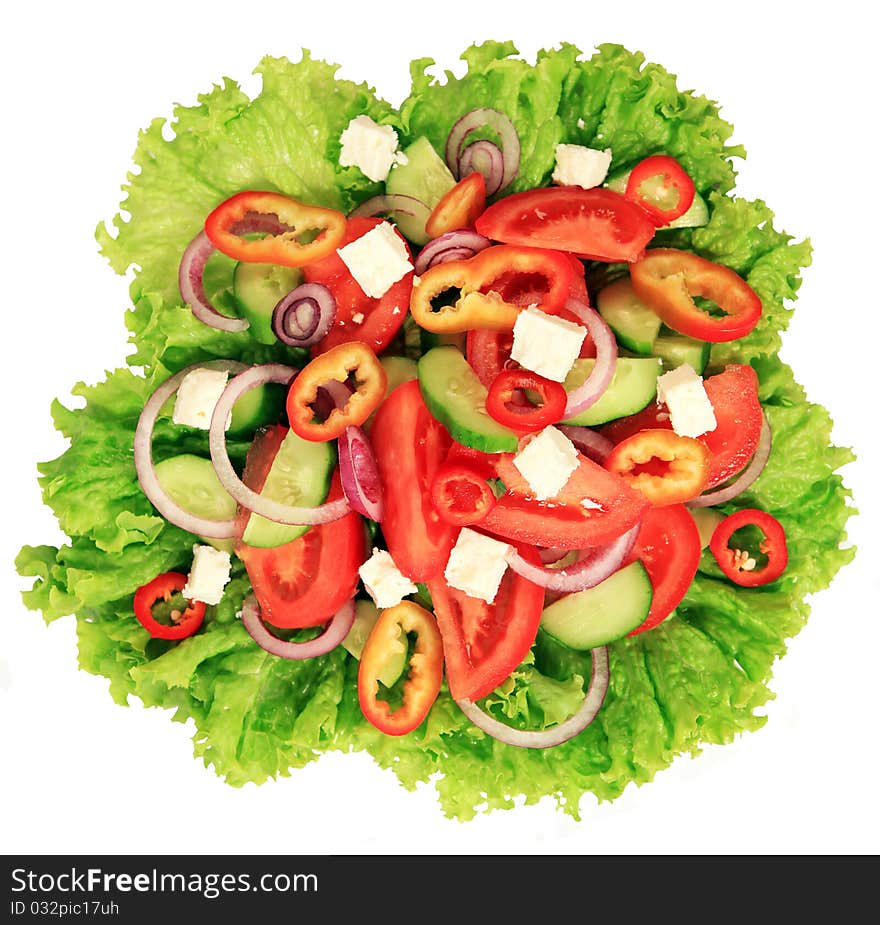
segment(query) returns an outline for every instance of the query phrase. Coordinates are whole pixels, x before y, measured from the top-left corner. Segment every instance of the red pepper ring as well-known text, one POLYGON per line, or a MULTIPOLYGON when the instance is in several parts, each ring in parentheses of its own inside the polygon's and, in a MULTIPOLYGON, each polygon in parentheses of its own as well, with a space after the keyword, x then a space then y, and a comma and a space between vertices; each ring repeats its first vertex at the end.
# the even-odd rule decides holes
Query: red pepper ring
POLYGON ((336 210, 305 204, 278 193, 262 191, 244 191, 229 198, 216 207, 207 217, 204 227, 206 235, 216 248, 231 258, 245 262, 270 263, 283 266, 300 267, 323 258, 335 250, 342 240, 346 227, 346 216, 336 210), (271 220, 266 225, 266 235, 258 239, 247 239, 238 232, 243 220, 264 217, 271 220), (300 239, 305 234, 311 236, 317 231, 318 235, 307 243, 302 243, 300 239))
POLYGON ((337 438, 349 427, 362 425, 384 398, 387 384, 387 375, 372 349, 360 340, 340 344, 311 360, 299 373, 291 384, 286 401, 286 409, 291 429, 303 439, 319 442, 337 438), (318 388, 332 380, 341 383, 347 382, 352 375, 356 389, 342 406, 334 407, 323 421, 316 419, 314 405, 318 397, 318 388))
POLYGON ((776 580, 785 570, 788 560, 786 536, 783 526, 771 515, 758 509, 742 509, 728 516, 717 526, 712 535, 709 546, 711 552, 725 576, 740 586, 753 587, 764 585, 776 580), (736 531, 747 526, 756 526, 765 536, 758 549, 768 558, 766 564, 758 569, 754 558, 745 550, 730 548, 728 544, 731 537, 736 531))
POLYGON ((658 227, 665 225, 685 214, 692 204, 695 196, 695 187, 693 181, 676 159, 667 155, 654 155, 644 159, 634 167, 628 179, 624 195, 647 212, 658 227))
POLYGON ((668 248, 657 248, 650 251, 641 259, 630 266, 631 283, 636 296, 652 309, 666 325, 683 335, 710 342, 726 342, 745 336, 757 325, 762 313, 762 303, 755 291, 731 269, 704 259, 692 253, 668 248), (714 301, 727 314, 715 317, 702 310, 694 301, 694 295, 714 301))
POLYGON ((134 614, 137 619, 153 638, 169 640, 180 640, 193 635, 202 625, 206 609, 205 603, 198 601, 188 601, 188 605, 182 612, 172 611, 171 616, 175 622, 168 624, 160 623, 153 614, 153 606, 160 601, 169 601, 174 593, 182 591, 187 582, 187 576, 178 572, 170 571, 160 575, 138 588, 134 596, 134 614))
POLYGON ((485 477, 481 475, 471 466, 458 462, 444 462, 437 471, 431 489, 432 503, 438 515, 444 522, 458 526, 463 526, 477 523, 484 519, 495 505, 497 500, 485 477))
POLYGON ((536 432, 561 420, 564 414, 567 400, 567 394, 562 384, 548 379, 526 369, 505 369, 494 379, 489 389, 486 402, 486 410, 491 417, 500 423, 516 431, 524 433, 536 432), (522 389, 536 392, 541 403, 536 405, 527 400, 521 400, 522 389))
POLYGON ((404 601, 394 607, 382 611, 363 648, 358 673, 358 695, 361 708, 366 719, 379 730, 389 735, 403 735, 417 728, 426 717, 440 691, 443 667, 443 645, 439 629, 432 614, 410 601, 404 601), (403 704, 393 710, 387 701, 378 700, 379 680, 390 657, 398 655, 401 637, 411 633, 418 635, 409 657, 409 673, 403 684, 403 704))

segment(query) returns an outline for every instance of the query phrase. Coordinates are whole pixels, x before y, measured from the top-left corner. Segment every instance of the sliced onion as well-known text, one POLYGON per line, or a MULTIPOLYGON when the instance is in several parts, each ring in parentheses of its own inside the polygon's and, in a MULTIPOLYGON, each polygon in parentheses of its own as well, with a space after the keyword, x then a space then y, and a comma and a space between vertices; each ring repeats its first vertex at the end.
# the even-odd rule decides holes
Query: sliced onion
POLYGON ((596 462, 602 464, 613 449, 615 444, 610 439, 587 427, 561 424, 556 426, 575 446, 581 453, 596 462))
POLYGON ((571 549, 557 548, 539 548, 538 553, 541 560, 545 565, 552 564, 559 561, 573 551, 571 549))
POLYGON ((772 435, 770 425, 766 415, 762 409, 762 424, 758 444, 750 462, 737 478, 730 485, 703 494, 687 503, 687 507, 692 508, 706 507, 721 504, 733 499, 750 487, 758 478, 766 465, 772 446, 772 435))
POLYGON ((159 386, 147 401, 140 415, 135 433, 133 450, 136 473, 143 492, 160 514, 171 523, 191 533, 205 537, 219 539, 235 536, 234 520, 213 520, 198 516, 184 509, 168 495, 158 479, 152 455, 152 434, 159 413, 169 398, 176 392, 186 375, 197 369, 204 368, 237 373, 246 368, 244 364, 227 360, 216 360, 192 365, 173 375, 159 386))
POLYGON ((474 172, 481 173, 485 181, 486 196, 492 196, 501 190, 504 179, 504 167, 505 161, 501 149, 493 143, 486 140, 480 140, 468 146, 464 150, 459 163, 459 173, 462 178, 474 172))
POLYGON ((247 631, 258 645, 271 654, 285 659, 300 660, 325 655, 337 647, 347 635, 353 625, 356 611, 353 598, 343 605, 325 626, 322 633, 315 638, 305 642, 297 642, 281 640, 272 633, 263 621, 259 607, 253 593, 244 600, 242 608, 242 623, 247 631))
POLYGON ((381 522, 384 511, 382 490, 375 455, 365 434, 360 427, 348 426, 338 440, 339 469, 343 492, 352 509, 376 522, 381 522))
POLYGON ((430 216, 431 210, 422 200, 415 197, 403 194, 380 194, 364 201, 352 211, 351 215, 365 216, 370 217, 380 215, 384 215, 392 218, 396 215, 405 215, 424 225, 430 216))
POLYGON ((433 266, 454 259, 468 259, 491 245, 491 240, 473 231, 466 228, 445 233, 433 239, 423 247, 415 261, 415 273, 421 275, 433 266))
POLYGON ((291 291, 280 300, 273 311, 272 320, 272 329, 278 339, 289 346, 306 347, 314 345, 326 336, 335 321, 337 307, 335 298, 327 287, 318 283, 304 283, 291 291))
POLYGON ((533 583, 548 590, 564 594, 573 593, 594 587, 619 570, 632 549, 640 527, 640 522, 616 539, 607 544, 588 551, 572 565, 561 568, 551 568, 529 562, 514 550, 507 557, 507 562, 511 569, 533 583))
POLYGON ((235 402, 248 391, 262 384, 271 383, 287 384, 297 373, 293 368, 280 364, 268 364, 249 368, 231 380, 218 401, 213 412, 209 433, 209 445, 212 461, 219 480, 228 493, 243 507, 274 522, 289 525, 318 525, 341 519, 350 509, 348 502, 343 498, 314 507, 300 507, 288 505, 267 498, 253 491, 240 480, 233 468, 226 449, 225 422, 235 402))
POLYGON ((494 109, 483 108, 471 110, 464 115, 453 125, 446 142, 445 155, 446 162, 456 179, 460 179, 467 174, 462 168, 468 166, 474 167, 474 161, 482 160, 487 157, 486 146, 491 145, 499 153, 501 161, 501 174, 497 181, 497 187, 490 192, 489 178, 487 177, 487 195, 493 195, 507 187, 517 175, 520 163, 520 140, 514 125, 506 115, 494 109), (469 160, 465 162, 466 144, 469 134, 487 125, 499 136, 500 147, 489 142, 475 142, 474 145, 481 145, 479 159, 476 153, 470 155, 469 160))
POLYGON ((250 326, 246 319, 228 317, 219 312, 208 299, 204 287, 203 274, 208 260, 216 249, 203 230, 197 234, 184 251, 179 267, 178 280, 180 294, 184 301, 190 308, 196 318, 211 327, 229 332, 242 332, 250 326))
POLYGON ((568 394, 564 417, 569 418, 581 413, 597 402, 608 388, 614 376, 618 352, 616 340, 612 331, 600 315, 578 298, 569 298, 565 305, 566 309, 576 315, 588 330, 594 342, 597 354, 594 366, 586 380, 568 394))
POLYGON ((465 699, 455 701, 473 724, 491 736, 508 745, 527 748, 547 748, 557 746, 578 734, 594 720, 604 701, 610 678, 608 647, 602 646, 591 650, 591 677, 583 703, 576 713, 557 725, 541 731, 526 731, 514 729, 489 715, 472 701, 465 699))

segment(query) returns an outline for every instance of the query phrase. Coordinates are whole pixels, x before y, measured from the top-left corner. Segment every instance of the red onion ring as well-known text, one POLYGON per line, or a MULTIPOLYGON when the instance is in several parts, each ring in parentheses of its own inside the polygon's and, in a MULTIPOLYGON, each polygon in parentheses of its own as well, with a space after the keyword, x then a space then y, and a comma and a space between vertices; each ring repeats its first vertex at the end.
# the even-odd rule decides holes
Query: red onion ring
POLYGON ((179 291, 183 300, 190 308, 194 316, 207 325, 211 327, 229 332, 242 332, 250 326, 246 319, 229 317, 222 314, 208 300, 204 287, 203 274, 208 260, 216 249, 202 229, 193 239, 184 251, 179 267, 178 276, 179 291))
POLYGON ((554 727, 539 731, 526 731, 514 729, 491 716, 467 698, 455 701, 472 723, 494 738, 508 745, 527 748, 549 748, 559 745, 583 731, 595 718, 604 701, 610 678, 609 660, 607 647, 601 646, 591 650, 591 677, 583 703, 576 713, 554 727))
POLYGON ((343 498, 314 507, 298 507, 276 502, 253 491, 240 480, 233 468, 226 449, 225 422, 235 402, 248 391, 264 383, 288 384, 297 372, 293 368, 279 364, 267 364, 250 368, 235 376, 228 384, 214 408, 209 433, 209 445, 212 461, 219 480, 230 495, 243 507, 276 523, 313 526, 338 520, 350 511, 349 503, 343 498))
POLYGON ((343 492, 352 509, 376 522, 381 522, 384 511, 383 495, 375 455, 365 434, 360 427, 348 426, 338 440, 339 469, 343 492))
POLYGON ((762 409, 762 424, 758 444, 750 462, 736 479, 730 485, 705 493, 690 501, 685 505, 690 508, 697 508, 718 505, 731 500, 743 492, 755 482, 765 467, 772 448, 772 435, 770 425, 766 415, 762 409))
POLYGON ((459 175, 463 178, 473 172, 478 172, 483 175, 485 182, 486 196, 492 196, 501 190, 504 177, 504 157, 499 147, 488 140, 480 140, 464 148, 459 164, 459 175))
MULTIPOLYGON (((502 169, 497 188, 489 193, 489 182, 487 177, 487 195, 493 195, 507 187, 514 179, 519 169, 520 159, 520 140, 514 125, 506 115, 494 109, 482 108, 472 110, 465 114, 453 125, 446 142, 445 153, 446 162, 456 179, 463 178, 462 166, 468 135, 486 125, 498 134, 501 145, 492 145, 501 155, 502 169)), ((471 164, 476 157, 474 153, 471 157, 471 164)), ((480 150, 486 155, 484 145, 480 150)))
POLYGON ((322 633, 314 639, 301 643, 281 640, 272 633, 263 621, 255 596, 251 593, 244 601, 242 607, 242 623, 255 642, 263 649, 271 654, 285 659, 302 660, 327 654, 338 646, 350 631, 355 619, 355 604, 353 598, 343 605, 325 626, 322 633))
POLYGON ((380 194, 366 200, 356 207, 350 214, 369 217, 380 215, 392 217, 396 214, 406 215, 424 224, 430 216, 431 211, 425 203, 416 197, 403 194, 380 194))
MULTIPOLYGON (((146 403, 139 417, 135 432, 133 450, 135 468, 140 486, 147 498, 165 519, 188 532, 204 537, 218 539, 230 538, 235 535, 235 520, 213 520, 200 517, 182 508, 167 493, 158 479, 152 455, 152 436, 155 423, 164 404, 176 391, 187 374, 197 369, 204 368, 237 373, 247 367, 235 361, 217 360, 192 365, 171 376, 156 389, 146 403)), ((222 422, 225 429, 226 416, 222 422)))
POLYGON ((574 417, 591 407, 605 392, 613 379, 618 353, 617 342, 610 328, 599 314, 579 299, 572 297, 567 300, 565 308, 577 316, 589 332, 594 342, 597 354, 594 367, 585 381, 569 393, 563 418, 574 417))
POLYGON ((272 329, 278 339, 288 346, 301 347, 312 346, 324 338, 332 326, 336 316, 336 300, 327 287, 318 283, 305 283, 292 290, 279 301, 273 310, 272 321, 272 329))
POLYGON ((557 424, 557 429, 564 433, 580 452, 594 461, 602 464, 613 449, 615 444, 610 439, 587 427, 557 424))
POLYGON ((572 565, 557 569, 530 563, 514 550, 507 557, 507 562, 511 569, 533 583, 548 590, 564 594, 573 593, 594 587, 618 571, 633 548, 641 524, 638 523, 624 534, 607 544, 588 551, 572 565))
POLYGON ((419 276, 435 265, 453 259, 468 259, 491 245, 491 240, 472 230, 466 229, 461 229, 444 233, 426 244, 419 253, 415 263, 415 271, 419 276))

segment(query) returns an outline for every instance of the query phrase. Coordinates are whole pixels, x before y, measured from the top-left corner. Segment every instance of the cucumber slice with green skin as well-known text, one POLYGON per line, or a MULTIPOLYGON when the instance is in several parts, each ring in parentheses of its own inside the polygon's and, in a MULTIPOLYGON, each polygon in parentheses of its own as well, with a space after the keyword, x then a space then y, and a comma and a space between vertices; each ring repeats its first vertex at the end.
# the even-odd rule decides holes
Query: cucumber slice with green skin
POLYGON ((519 439, 516 433, 493 419, 486 411, 487 390, 459 350, 452 346, 441 346, 431 350, 418 361, 418 373, 421 392, 430 413, 446 427, 453 439, 467 446, 489 453, 517 452, 519 439))
MULTIPOLYGON (((386 193, 411 196, 420 200, 432 211, 442 197, 454 186, 456 181, 444 161, 426 138, 422 136, 418 138, 403 151, 407 163, 396 164, 392 167, 386 182, 386 193)), ((408 240, 417 245, 424 245, 429 239, 422 222, 410 216, 399 214, 394 219, 400 231, 408 240)))
POLYGON ((277 422, 283 410, 286 392, 285 387, 270 383, 258 386, 243 395, 235 404, 232 411, 228 433, 233 436, 256 431, 258 427, 277 422))
MULTIPOLYGON (((657 378, 662 372, 661 360, 654 357, 638 358, 618 357, 613 378, 608 388, 594 405, 563 423, 591 427, 632 414, 643 409, 655 398, 657 378)), ((595 364, 595 359, 578 359, 564 382, 565 389, 569 392, 584 382, 595 364)))
POLYGON ((274 308, 282 297, 301 284, 303 276, 302 271, 296 268, 277 266, 273 264, 238 262, 233 273, 233 293, 239 306, 241 315, 249 321, 249 332, 258 342, 269 345, 277 343, 278 339, 274 333, 271 324, 274 308))
POLYGON ((612 330, 620 345, 639 355, 650 356, 662 323, 658 315, 641 301, 634 293, 629 277, 624 277, 601 289, 597 296, 597 310, 612 330))
POLYGON ((624 637, 644 622, 648 615, 653 597, 653 589, 646 570, 640 561, 635 561, 616 572, 595 587, 566 595, 544 609, 540 623, 541 628, 556 640, 572 649, 583 651, 607 644, 624 637))
MULTIPOLYGON (((154 466, 160 484, 167 494, 184 509, 202 518, 217 520, 228 520, 236 516, 237 504, 222 486, 210 460, 191 454, 181 454, 163 460, 154 466)), ((229 539, 201 538, 207 544, 228 552, 232 551, 233 541, 229 539)))
MULTIPOLYGON (((355 620, 348 634, 341 644, 353 657, 360 660, 367 640, 381 613, 371 601, 357 600, 355 620)), ((400 647, 389 654, 382 670, 377 679, 385 686, 390 688, 399 680, 408 664, 408 651, 405 639, 399 638, 400 647)))
POLYGON ((415 361, 407 357, 393 355, 380 357, 379 361, 386 373, 387 381, 385 397, 389 395, 393 389, 404 383, 418 378, 418 368, 415 361))
POLYGON ((661 359, 664 370, 671 370, 687 363, 701 376, 708 364, 712 344, 676 334, 661 334, 654 342, 653 354, 661 359))
MULTIPOLYGON (((327 497, 332 473, 336 460, 336 454, 330 442, 307 441, 299 437, 293 430, 288 430, 274 459, 260 494, 272 500, 293 506, 314 507, 323 503, 327 497)), ((263 548, 276 547, 290 542, 306 533, 310 526, 278 524, 252 512, 249 517, 241 539, 247 545, 263 548)))
MULTIPOLYGON (((676 219, 660 228, 665 229, 672 229, 705 226, 709 221, 709 213, 707 201, 696 191, 693 201, 688 210, 676 219)), ((631 171, 627 170, 614 176, 606 181, 605 187, 619 193, 624 194, 631 171)))

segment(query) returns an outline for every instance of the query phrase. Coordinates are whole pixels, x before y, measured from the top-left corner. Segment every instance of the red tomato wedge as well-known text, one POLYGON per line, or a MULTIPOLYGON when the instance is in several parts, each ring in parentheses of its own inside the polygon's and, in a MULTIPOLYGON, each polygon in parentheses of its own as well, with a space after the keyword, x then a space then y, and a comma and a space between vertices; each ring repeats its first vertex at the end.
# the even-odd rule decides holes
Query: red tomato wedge
POLYGON ((682 600, 695 576, 701 555, 701 542, 695 521, 684 504, 652 508, 645 515, 634 547, 627 562, 641 560, 647 572, 653 588, 653 596, 649 613, 644 622, 628 635, 632 636, 653 628, 665 620, 682 600))
MULTIPOLYGON (((715 413, 717 424, 716 429, 698 438, 711 451, 708 488, 712 488, 739 472, 753 456, 758 444, 762 423, 762 410, 758 396, 758 378, 753 368, 747 365, 736 364, 727 366, 724 371, 705 379, 704 384, 715 413)), ((659 428, 672 429, 666 408, 653 403, 645 409, 633 415, 615 420, 600 430, 613 441, 618 443, 642 430, 659 428)))
POLYGON ((603 188, 587 189, 563 186, 531 190, 505 197, 488 208, 476 221, 476 231, 490 239, 507 243, 562 250, 582 258, 610 262, 633 262, 639 258, 654 235, 655 225, 645 211, 619 193, 603 188))
MULTIPOLYGON (((524 659, 536 636, 544 603, 544 590, 508 569, 505 573, 494 602, 489 604, 448 586, 442 574, 427 582, 443 643, 447 682, 453 699, 477 700, 494 690, 524 659)), ((538 564, 540 560, 534 550, 524 547, 518 550, 522 556, 538 564)))
POLYGON ((383 492, 385 511, 381 527, 388 549, 401 572, 414 581, 424 582, 442 572, 460 529, 443 521, 432 504, 431 489, 438 470, 453 443, 446 429, 433 418, 424 403, 417 379, 395 388, 377 411, 371 431, 371 441, 376 457, 383 492))
MULTIPOLYGON (((334 323, 328 334, 312 349, 315 356, 340 344, 355 341, 365 342, 377 355, 388 346, 400 328, 406 315, 412 291, 413 272, 408 273, 396 283, 380 298, 370 298, 365 294, 335 250, 329 256, 303 267, 304 281, 319 283, 327 287, 336 301, 336 315, 334 323)), ((355 216, 348 219, 344 235, 337 249, 355 241, 383 221, 379 218, 355 216)))

